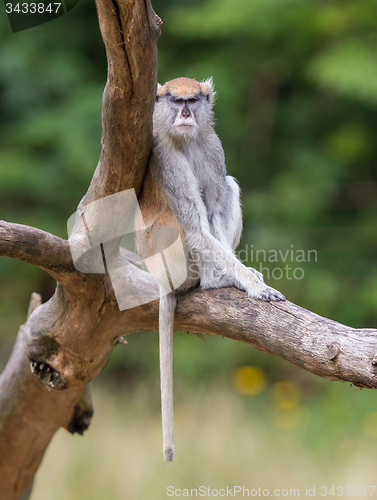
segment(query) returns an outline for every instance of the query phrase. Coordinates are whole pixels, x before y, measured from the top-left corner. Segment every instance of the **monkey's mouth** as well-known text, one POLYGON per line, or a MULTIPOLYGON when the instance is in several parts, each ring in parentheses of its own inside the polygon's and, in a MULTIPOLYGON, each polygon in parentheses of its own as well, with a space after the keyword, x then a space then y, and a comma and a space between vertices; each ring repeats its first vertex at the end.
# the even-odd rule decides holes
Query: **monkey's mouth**
POLYGON ((177 124, 177 130, 181 133, 185 134, 186 133, 192 133, 195 128, 195 124, 193 123, 181 123, 177 124))
POLYGON ((191 130, 196 127, 197 124, 196 124, 195 120, 191 117, 187 118, 181 118, 177 120, 176 120, 175 124, 179 131, 180 130, 191 130))

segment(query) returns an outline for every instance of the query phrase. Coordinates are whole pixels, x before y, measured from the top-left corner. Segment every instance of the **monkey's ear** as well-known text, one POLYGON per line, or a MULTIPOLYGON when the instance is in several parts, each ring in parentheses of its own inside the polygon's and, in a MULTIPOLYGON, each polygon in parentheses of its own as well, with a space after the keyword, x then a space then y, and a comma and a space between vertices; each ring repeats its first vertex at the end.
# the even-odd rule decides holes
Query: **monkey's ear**
POLYGON ((216 93, 214 89, 213 78, 211 77, 207 79, 201 82, 200 81, 200 86, 202 94, 205 95, 208 101, 211 105, 213 104, 216 93))
POLYGON ((161 86, 158 82, 157 86, 156 101, 157 103, 160 99, 161 95, 162 84, 161 86))

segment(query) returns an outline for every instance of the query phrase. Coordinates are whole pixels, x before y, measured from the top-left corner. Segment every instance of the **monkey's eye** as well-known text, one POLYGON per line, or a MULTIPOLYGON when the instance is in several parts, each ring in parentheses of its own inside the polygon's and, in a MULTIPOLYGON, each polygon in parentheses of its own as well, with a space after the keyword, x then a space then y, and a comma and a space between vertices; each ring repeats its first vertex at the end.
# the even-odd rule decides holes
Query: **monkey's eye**
POLYGON ((191 103, 195 103, 199 100, 198 99, 194 97, 187 100, 189 101, 187 102, 191 103))
POLYGON ((173 102, 177 104, 182 104, 184 103, 184 99, 180 98, 175 98, 174 97, 173 102))

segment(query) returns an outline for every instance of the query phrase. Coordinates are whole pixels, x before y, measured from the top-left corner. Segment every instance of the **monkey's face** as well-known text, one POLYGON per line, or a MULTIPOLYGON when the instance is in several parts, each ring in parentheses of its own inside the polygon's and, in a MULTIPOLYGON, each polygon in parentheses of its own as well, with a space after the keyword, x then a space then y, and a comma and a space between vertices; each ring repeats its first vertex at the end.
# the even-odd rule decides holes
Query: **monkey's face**
POLYGON ((154 116, 155 125, 160 134, 163 129, 171 136, 178 138, 193 139, 197 138, 201 131, 212 123, 212 111, 210 102, 206 97, 200 94, 189 96, 176 96, 168 94, 164 96, 158 96, 156 102, 154 116))
POLYGON ((196 135, 196 130, 198 126, 196 114, 200 105, 200 96, 194 96, 187 99, 180 97, 171 97, 170 100, 172 107, 175 112, 175 117, 173 125, 175 129, 177 134, 183 134, 196 135))
POLYGON ((213 123, 213 114, 212 107, 215 93, 213 87, 212 78, 201 82, 191 79, 182 77, 170 81, 158 86, 154 114, 154 128, 156 133, 160 136, 166 135, 171 138, 182 138, 186 140, 196 139, 202 134, 206 133, 213 123))

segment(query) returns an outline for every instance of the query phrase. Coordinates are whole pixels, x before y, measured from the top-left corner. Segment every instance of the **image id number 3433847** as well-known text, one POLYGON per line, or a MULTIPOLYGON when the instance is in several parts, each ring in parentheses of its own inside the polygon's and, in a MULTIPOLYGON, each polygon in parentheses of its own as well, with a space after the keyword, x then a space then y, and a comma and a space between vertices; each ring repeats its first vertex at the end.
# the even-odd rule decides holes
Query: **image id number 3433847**
MULTIPOLYGON (((372 496, 377 486, 371 486, 367 487, 367 486, 362 487, 356 486, 350 487, 352 486, 336 486, 338 487, 332 486, 331 488, 326 486, 321 486, 321 496, 325 497, 328 496, 344 496, 348 497, 351 496, 354 498, 359 496, 364 497, 372 496)), ((307 490, 306 493, 307 495, 311 496, 310 491, 312 490, 307 490)), ((314 496, 315 494, 315 487, 314 489, 314 496)))
POLYGON ((62 4, 60 3, 50 3, 46 4, 44 3, 30 3, 25 2, 21 3, 18 3, 14 5, 11 3, 6 3, 6 14, 16 13, 25 14, 29 14, 40 13, 38 14, 47 13, 58 13, 59 10, 62 4))

